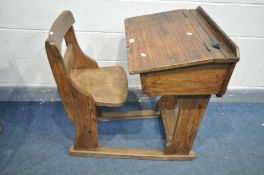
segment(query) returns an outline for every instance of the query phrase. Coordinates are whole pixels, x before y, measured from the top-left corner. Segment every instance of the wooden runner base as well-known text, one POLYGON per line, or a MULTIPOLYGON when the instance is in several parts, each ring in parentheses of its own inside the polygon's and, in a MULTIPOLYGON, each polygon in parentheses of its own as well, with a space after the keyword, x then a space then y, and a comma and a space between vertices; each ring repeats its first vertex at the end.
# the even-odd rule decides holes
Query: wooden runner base
POLYGON ((156 150, 136 149, 120 148, 104 147, 100 147, 99 146, 97 150, 75 150, 71 145, 69 152, 70 155, 77 156, 101 157, 114 158, 138 159, 147 160, 191 160, 195 159, 195 152, 193 151, 189 151, 191 152, 187 155, 172 155, 174 154, 167 155, 163 153, 163 150, 156 150))

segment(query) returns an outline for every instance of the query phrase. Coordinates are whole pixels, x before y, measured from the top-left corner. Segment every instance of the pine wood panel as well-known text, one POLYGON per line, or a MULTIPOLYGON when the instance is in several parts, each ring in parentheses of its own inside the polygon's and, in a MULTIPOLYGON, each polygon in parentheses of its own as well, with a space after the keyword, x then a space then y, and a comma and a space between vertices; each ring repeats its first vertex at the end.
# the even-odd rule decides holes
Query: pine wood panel
POLYGON ((159 100, 157 102, 157 111, 165 110, 170 109, 175 109, 175 108, 177 101, 176 97, 174 96, 169 95, 165 96, 161 96, 159 100))
POLYGON ((226 77, 226 78, 219 93, 215 95, 218 97, 222 97, 226 91, 227 89, 228 84, 230 80, 235 67, 236 63, 232 63, 234 64, 230 64, 228 70, 226 77))
POLYGON ((73 63, 72 68, 87 68, 91 69, 94 68, 98 68, 96 61, 91 58, 83 53, 77 41, 74 30, 73 25, 75 21, 73 16, 71 12, 69 11, 63 11, 56 19, 52 25, 51 29, 50 29, 48 37, 46 41, 51 45, 57 48, 59 50, 55 53, 56 52, 53 53, 57 55, 55 56, 61 56, 61 47, 63 39, 65 39, 65 42, 67 46, 71 45, 72 48, 67 48, 68 51, 64 57, 68 57, 69 61, 73 63))
POLYGON ((162 110, 161 113, 164 129, 165 129, 166 139, 167 142, 166 145, 170 145, 171 141, 172 141, 173 137, 177 122, 179 110, 179 107, 174 108, 176 109, 164 110, 162 110))
POLYGON ((49 35, 45 43, 46 50, 50 66, 58 88, 58 90, 64 106, 64 110, 73 123, 75 128, 75 137, 73 142, 75 149, 79 150, 86 149, 93 149, 97 147, 98 143, 98 139, 96 117, 96 106, 93 97, 89 94, 84 94, 76 88, 76 86, 67 75, 70 72, 71 66, 79 65, 79 63, 83 63, 82 65, 86 67, 93 68, 97 66, 93 60, 89 58, 85 59, 84 55, 81 51, 77 42, 72 25, 73 25, 74 21, 73 14, 69 11, 64 11, 55 21, 52 26, 49 32, 49 35), (66 45, 68 46, 64 58, 62 57, 61 52, 61 46, 63 38, 65 38, 66 45), (81 56, 76 59, 76 55, 81 56))
POLYGON ((60 51, 61 51, 61 47, 62 43, 63 40, 65 35, 69 29, 74 23, 75 21, 73 16, 71 12, 69 11, 63 11, 56 19, 53 24, 51 28, 50 27, 49 35, 47 40, 50 44, 54 44, 59 50, 60 51))
MULTIPOLYGON (((79 69, 94 69, 99 67, 96 61, 90 57, 85 54, 81 49, 75 35, 74 28, 75 27, 71 26, 64 37, 66 44, 67 47, 72 44, 73 48, 74 55, 70 58, 74 60, 73 63, 72 68, 79 69)), ((57 25, 61 25, 59 22, 57 25)), ((66 11, 70 13, 72 12, 66 11)), ((65 56, 66 58, 66 55, 65 56)))
POLYGON ((129 72, 132 74, 156 71, 202 64, 217 62, 228 62, 230 63, 238 61, 238 47, 224 34, 218 34, 223 31, 211 20, 201 8, 194 10, 177 10, 129 18, 125 20, 126 36, 127 40, 128 54, 129 72))
POLYGON ((195 10, 177 10, 129 18, 125 20, 126 33, 129 69, 130 74, 140 73, 142 89, 145 94, 152 96, 160 95, 161 97, 157 104, 157 110, 161 112, 163 122, 166 135, 167 143, 164 150, 164 154, 173 155, 187 155, 189 154, 211 95, 209 94, 216 94, 221 97, 225 92, 235 66, 239 58, 239 50, 236 45, 208 15, 200 6, 195 10))
POLYGON ((98 103, 106 105, 119 105, 125 101, 127 96, 127 80, 125 72, 122 68, 98 68, 97 64, 94 60, 83 53, 76 39, 73 27, 74 19, 72 13, 69 11, 64 11, 54 22, 50 30, 49 35, 45 43, 46 50, 51 69, 56 82, 61 99, 66 113, 73 123, 75 128, 75 137, 73 142, 75 150, 83 150, 96 149, 98 145, 97 120, 96 104, 95 97, 98 101, 98 103), (88 86, 92 89, 103 86, 104 88, 101 93, 107 97, 111 92, 122 98, 117 100, 113 99, 99 99, 100 92, 96 92, 93 94, 94 91, 89 91, 88 87, 82 86, 79 84, 84 80, 82 79, 93 81, 100 81, 100 83, 88 82, 95 86, 88 86), (63 58, 61 54, 61 46, 63 38, 65 40, 67 48, 63 58), (110 77, 113 83, 118 87, 121 92, 121 95, 111 88, 114 88, 106 77, 110 77), (87 76, 89 70, 92 77, 96 76, 92 79, 86 79, 83 75, 87 76), (105 89, 109 90, 109 94, 106 94, 105 89), (109 82, 106 85, 102 84, 109 82), (73 74, 73 77, 69 76, 73 74), (110 70, 112 71, 105 71, 110 70))
POLYGON ((67 48, 66 49, 65 54, 63 58, 63 61, 65 69, 67 74, 70 74, 73 66, 74 64, 75 58, 75 54, 74 49, 72 44, 68 44, 67 48))
POLYGON ((99 157, 118 158, 123 158, 128 159, 126 158, 132 159, 151 160, 192 160, 196 157, 194 152, 192 151, 185 155, 174 155, 176 154, 168 155, 164 154, 162 150, 156 150, 136 149, 117 148, 107 147, 98 147, 98 149, 94 150, 75 150, 72 146, 69 151, 70 154, 74 156, 82 156, 99 157))
MULTIPOLYGON (((201 122, 207 107, 210 98, 210 94, 205 96, 177 96, 177 105, 176 109, 178 109, 177 114, 173 111, 165 113, 168 115, 173 115, 169 118, 176 117, 177 119, 173 132, 173 128, 167 126, 169 125, 163 125, 168 127, 165 130, 169 130, 169 134, 170 139, 169 139, 165 149, 164 148, 164 153, 167 154, 189 154, 201 122)), ((169 116, 164 116, 167 117, 169 116)))
POLYGON ((229 64, 221 64, 219 65, 215 64, 210 65, 206 65, 196 66, 185 68, 168 70, 164 71, 156 72, 152 72, 140 75, 145 77, 141 79, 142 86, 144 93, 148 95, 185 95, 214 94, 218 94, 221 90, 226 78, 229 68, 229 64))
POLYGON ((126 74, 123 68, 118 66, 113 66, 111 67, 105 67, 94 69, 72 69, 70 76, 72 80, 81 91, 86 94, 90 94, 95 100, 97 106, 104 106, 117 107, 122 105, 127 100, 128 90, 128 83, 127 79, 126 74))
POLYGON ((220 27, 220 26, 216 24, 216 23, 206 12, 203 8, 199 6, 197 9, 198 12, 199 10, 199 12, 207 22, 213 29, 217 35, 218 36, 220 37, 229 48, 235 55, 239 60, 240 56, 240 52, 238 47, 230 38, 220 27))
POLYGON ((106 121, 117 120, 121 120, 142 119, 158 118, 160 117, 160 113, 159 111, 149 110, 141 110, 139 111, 120 112, 111 112, 101 113, 101 115, 97 116, 97 119, 100 121, 106 121))
POLYGON ((76 89, 74 83, 72 83, 70 79, 68 79, 66 70, 63 64, 63 59, 59 53, 59 51, 56 45, 50 44, 49 41, 46 41, 45 45, 49 62, 51 67, 52 72, 56 82, 60 96, 64 106, 64 110, 73 123, 75 128, 75 133, 74 145, 75 149, 93 149, 97 147, 98 143, 98 139, 96 117, 96 106, 92 96, 88 95, 89 94, 84 94, 76 89))

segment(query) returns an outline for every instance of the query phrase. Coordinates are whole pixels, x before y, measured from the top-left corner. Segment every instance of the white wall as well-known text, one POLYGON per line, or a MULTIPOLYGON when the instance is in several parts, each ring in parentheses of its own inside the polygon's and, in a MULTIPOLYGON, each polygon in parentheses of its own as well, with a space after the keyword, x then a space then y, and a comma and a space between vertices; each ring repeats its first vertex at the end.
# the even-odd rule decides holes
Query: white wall
MULTIPOLYGON (((54 86, 55 84, 45 53, 44 44, 49 28, 54 20, 61 11, 67 9, 72 11, 76 19, 75 28, 77 31, 77 37, 83 50, 89 55, 97 60, 100 66, 116 65, 115 64, 121 65, 127 69, 124 27, 123 21, 126 17, 182 8, 195 8, 200 4, 231 38, 240 46, 241 58, 236 68, 230 83, 230 87, 259 87, 264 86, 264 0, 157 0, 70 0, 66 1, 52 0, 0 0, 0 86, 54 86)), ((129 76, 129 82, 130 86, 138 86, 140 83, 138 76, 129 76)))

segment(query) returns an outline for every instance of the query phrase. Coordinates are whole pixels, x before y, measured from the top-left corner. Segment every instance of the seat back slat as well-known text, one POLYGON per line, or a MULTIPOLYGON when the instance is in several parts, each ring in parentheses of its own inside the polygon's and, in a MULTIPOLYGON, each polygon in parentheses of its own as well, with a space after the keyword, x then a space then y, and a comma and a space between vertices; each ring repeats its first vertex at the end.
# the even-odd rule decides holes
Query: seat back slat
POLYGON ((68 45, 63 58, 64 66, 67 73, 68 74, 70 74, 71 71, 74 63, 75 53, 73 47, 73 45, 72 44, 68 44, 68 45))
POLYGON ((65 64, 64 65, 66 70, 65 73, 68 74, 72 68, 80 68, 84 69, 91 68, 98 68, 96 61, 84 54, 81 49, 76 38, 74 30, 73 25, 75 21, 71 11, 63 11, 57 18, 52 25, 51 29, 50 29, 48 37, 46 41, 53 49, 50 49, 57 58, 62 58, 61 53, 61 48, 63 40, 64 39, 67 47, 67 49, 66 47, 67 52, 66 56, 68 57, 63 59, 68 61, 60 61, 65 64), (68 49, 69 45, 72 47, 68 49))
POLYGON ((73 16, 71 12, 69 11, 63 11, 61 15, 59 16, 58 17, 53 24, 49 32, 49 35, 47 40, 51 43, 55 44, 59 50, 60 52, 61 50, 61 45, 65 35, 72 25, 73 25, 75 21, 73 16))

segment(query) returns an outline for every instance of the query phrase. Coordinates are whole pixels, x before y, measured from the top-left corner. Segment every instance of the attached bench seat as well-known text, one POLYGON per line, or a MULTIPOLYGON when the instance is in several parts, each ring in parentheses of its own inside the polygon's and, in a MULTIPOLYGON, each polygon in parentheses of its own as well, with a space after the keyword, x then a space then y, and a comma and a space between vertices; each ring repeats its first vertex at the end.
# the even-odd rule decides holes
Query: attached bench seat
POLYGON ((128 82, 126 74, 123 68, 119 66, 113 66, 109 67, 101 67, 94 69, 71 69, 70 77, 76 86, 83 92, 91 95, 94 99, 97 106, 104 106, 117 107, 121 106, 127 100, 128 88, 128 82))

